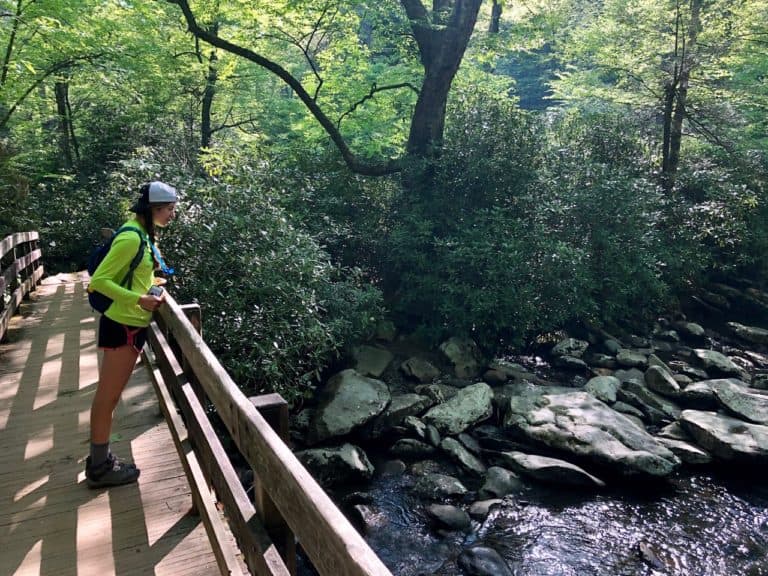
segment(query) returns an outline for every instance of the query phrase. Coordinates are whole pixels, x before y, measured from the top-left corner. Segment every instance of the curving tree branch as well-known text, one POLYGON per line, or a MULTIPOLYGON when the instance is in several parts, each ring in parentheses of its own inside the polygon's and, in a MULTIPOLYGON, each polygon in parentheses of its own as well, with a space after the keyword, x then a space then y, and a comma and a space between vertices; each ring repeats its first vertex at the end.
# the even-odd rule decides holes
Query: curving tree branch
POLYGON ((375 93, 390 90, 404 88, 410 88, 418 97, 419 91, 415 86, 407 82, 397 84, 378 87, 374 82, 369 93, 360 100, 352 105, 350 109, 342 114, 337 121, 337 125, 339 128, 344 117, 352 113, 355 109, 366 101, 374 97, 375 93))
POLYGON ((246 59, 268 70, 277 76, 293 90, 330 137, 341 154, 346 164, 353 172, 364 175, 377 176, 395 173, 401 171, 403 167, 403 159, 390 159, 383 161, 365 161, 358 158, 350 149, 339 130, 318 105, 298 80, 284 68, 275 62, 247 48, 237 45, 209 32, 198 24, 187 0, 167 0, 167 2, 179 6, 184 16, 189 31, 196 37, 216 47, 246 59))

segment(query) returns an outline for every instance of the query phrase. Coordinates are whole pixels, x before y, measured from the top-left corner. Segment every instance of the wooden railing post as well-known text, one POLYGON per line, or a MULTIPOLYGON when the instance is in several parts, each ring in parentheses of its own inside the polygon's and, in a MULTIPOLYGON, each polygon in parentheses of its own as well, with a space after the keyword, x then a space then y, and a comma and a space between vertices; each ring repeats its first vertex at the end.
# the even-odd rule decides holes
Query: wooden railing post
MULTIPOLYGON (((20 279, 21 271, 17 269, 15 274, 13 276, 11 282, 11 292, 15 291, 21 285, 20 279)), ((19 247, 18 244, 13 246, 12 253, 13 262, 17 262, 19 257, 18 250, 19 247)))
MULTIPOLYGON (((253 474, 254 503, 262 523, 273 542, 277 545, 286 566, 292 575, 296 575, 296 540, 293 533, 268 494, 265 484, 254 469, 253 474)), ((251 397, 248 398, 266 421, 284 442, 288 444, 289 432, 289 422, 288 405, 281 395, 275 393, 251 397)))

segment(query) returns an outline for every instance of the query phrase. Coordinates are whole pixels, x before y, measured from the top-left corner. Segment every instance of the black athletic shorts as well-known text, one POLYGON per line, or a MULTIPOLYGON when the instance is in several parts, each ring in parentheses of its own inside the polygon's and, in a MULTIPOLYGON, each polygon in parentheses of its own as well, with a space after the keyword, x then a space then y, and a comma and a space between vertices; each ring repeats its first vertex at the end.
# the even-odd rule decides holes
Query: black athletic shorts
POLYGON ((105 315, 101 315, 99 326, 98 343, 98 347, 104 349, 116 349, 126 345, 130 345, 139 353, 147 340, 147 327, 134 327, 121 324, 110 319, 105 315))

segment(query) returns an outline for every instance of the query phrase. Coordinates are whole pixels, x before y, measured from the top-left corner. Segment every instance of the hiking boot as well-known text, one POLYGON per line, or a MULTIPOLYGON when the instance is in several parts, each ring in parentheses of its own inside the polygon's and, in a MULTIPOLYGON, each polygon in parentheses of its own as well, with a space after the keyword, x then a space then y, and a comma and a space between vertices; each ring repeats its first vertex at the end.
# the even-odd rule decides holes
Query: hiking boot
POLYGON ((97 466, 91 466, 91 459, 89 455, 86 459, 86 481, 89 488, 96 488, 116 486, 132 483, 137 481, 141 472, 134 464, 123 462, 113 455, 109 454, 108 459, 103 463, 97 466))

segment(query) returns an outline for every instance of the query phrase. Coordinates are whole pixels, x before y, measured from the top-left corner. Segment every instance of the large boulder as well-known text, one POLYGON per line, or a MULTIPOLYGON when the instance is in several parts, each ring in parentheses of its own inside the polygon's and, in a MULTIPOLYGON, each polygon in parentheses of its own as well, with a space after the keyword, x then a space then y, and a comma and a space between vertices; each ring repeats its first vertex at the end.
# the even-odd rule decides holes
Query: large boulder
POLYGON ((586 392, 572 392, 564 394, 546 394, 534 399, 511 399, 504 421, 505 427, 514 433, 552 448, 609 466, 627 475, 667 476, 679 466, 680 462, 675 455, 629 418, 615 411, 586 392))
POLYGON ((599 368, 611 369, 612 370, 617 368, 618 364, 616 361, 615 357, 600 353, 593 353, 585 356, 585 360, 588 365, 599 368))
POLYGON ((577 371, 585 370, 589 367, 586 362, 580 358, 569 356, 560 356, 553 359, 553 365, 559 368, 577 371))
POLYGON ((419 477, 413 488, 415 494, 422 497, 434 500, 438 500, 446 498, 462 496, 467 493, 466 487, 457 479, 453 477, 436 473, 428 473, 419 477))
POLYGON ((614 403, 617 399, 617 392, 622 383, 614 376, 598 376, 589 380, 585 386, 585 391, 589 392, 598 399, 609 404, 614 403))
POLYGON ((465 531, 469 531, 471 524, 471 520, 467 512, 454 506, 439 504, 432 504, 426 508, 426 513, 438 528, 446 528, 450 530, 465 531))
POLYGON ((416 394, 409 393, 392 397, 391 401, 385 410, 377 417, 369 423, 370 434, 373 438, 377 438, 394 427, 401 425, 405 418, 411 416, 417 416, 434 403, 427 397, 416 394))
POLYGON ((562 357, 564 356, 576 358, 581 358, 590 344, 586 341, 568 337, 560 341, 552 348, 551 353, 552 357, 562 357))
POLYGON ((763 369, 768 368, 768 356, 765 355, 752 350, 741 350, 741 355, 748 359, 756 366, 763 369))
MULTIPOLYGON (((673 402, 654 392, 644 385, 633 381, 629 381, 622 384, 618 394, 619 399, 634 404, 628 400, 630 394, 635 401, 642 403, 638 407, 648 416, 653 411, 661 414, 659 421, 674 421, 680 416, 680 408, 673 402), (627 397, 623 393, 628 393, 627 397)), ((657 419, 651 418, 652 422, 657 419)))
POLYGON ((732 360, 723 354, 716 351, 704 349, 694 349, 693 356, 700 366, 709 373, 714 375, 729 376, 733 376, 749 382, 749 378, 744 369, 735 364, 732 360))
POLYGON ((514 383, 528 381, 528 382, 539 383, 539 378, 524 367, 522 365, 502 359, 494 359, 489 365, 489 369, 495 372, 499 372, 505 375, 507 380, 514 383))
POLYGON ((696 443, 718 459, 743 463, 768 464, 768 426, 747 423, 732 417, 717 412, 690 410, 684 410, 681 416, 681 425, 694 439, 696 443))
POLYGON ((758 327, 748 326, 734 322, 728 322, 727 325, 733 332, 737 336, 749 342, 756 344, 768 344, 768 330, 758 327))
POLYGON ((414 389, 414 393, 427 397, 434 403, 441 403, 446 401, 455 396, 459 389, 450 385, 439 383, 417 385, 414 389))
POLYGON ((376 378, 380 377, 389 365, 393 358, 392 353, 383 348, 368 346, 360 346, 353 349, 353 355, 355 362, 355 369, 359 374, 376 378))
POLYGON ((440 375, 440 371, 432 364, 423 358, 415 357, 411 357, 401 364, 400 369, 405 375, 422 383, 427 383, 431 382, 440 375))
POLYGON ((408 438, 404 438, 398 440, 390 449, 389 454, 394 457, 413 458, 413 459, 427 457, 433 455, 436 451, 435 447, 420 440, 408 438))
POLYGON ((490 499, 482 500, 474 502, 470 507, 468 512, 469 512, 470 517, 481 522, 485 520, 490 513, 492 508, 501 506, 504 502, 501 498, 491 498, 490 499))
POLYGON ((614 372, 613 376, 615 377, 622 383, 633 381, 640 383, 644 383, 644 372, 636 368, 631 368, 629 369, 621 369, 614 372))
POLYGON ((716 379, 704 380, 690 384, 683 389, 677 399, 680 404, 686 407, 699 410, 715 410, 718 406, 718 402, 714 392, 715 387, 722 383, 746 388, 747 384, 737 379, 730 378, 728 379, 716 379))
POLYGON ((648 359, 646 355, 637 351, 626 349, 620 349, 616 355, 616 359, 619 365, 628 368, 633 368, 644 369, 648 364, 648 359))
POLYGON ((307 441, 311 444, 317 443, 330 438, 347 434, 357 427, 361 426, 382 412, 389 403, 391 398, 389 390, 383 382, 362 376, 354 370, 348 368, 330 378, 321 395, 320 403, 309 426, 307 441))
POLYGON ((544 394, 551 393, 566 393, 573 392, 574 388, 563 386, 553 386, 537 385, 528 381, 524 381, 504 385, 493 389, 494 396, 493 403, 496 412, 502 414, 506 411, 512 398, 533 400, 544 394))
POLYGON ((702 339, 705 335, 705 329, 700 325, 695 323, 683 321, 677 321, 679 322, 674 322, 672 326, 680 333, 683 335, 693 339, 702 339))
POLYGON ((746 388, 728 380, 722 380, 713 385, 713 391, 715 396, 721 405, 730 413, 741 419, 758 424, 768 424, 768 396, 751 392, 746 388))
POLYGON ((520 492, 523 488, 523 484, 515 473, 502 467, 497 466, 493 466, 488 469, 483 485, 478 492, 478 497, 482 499, 495 498, 500 498, 514 492, 520 492))
POLYGON ((471 576, 511 576, 514 574, 506 562, 498 552, 491 548, 478 546, 463 550, 458 559, 458 564, 466 575, 471 576))
POLYGON ((453 438, 444 438, 439 447, 450 456, 462 469, 471 474, 477 476, 482 476, 486 471, 486 467, 482 461, 468 450, 460 442, 453 438))
POLYGON ((709 378, 708 373, 703 369, 692 366, 684 361, 678 359, 678 360, 669 360, 669 368, 677 375, 684 375, 695 381, 705 380, 709 378))
POLYGON ((657 366, 665 370, 667 373, 672 374, 673 372, 671 368, 660 358, 655 354, 650 354, 648 357, 648 367, 657 366))
POLYGON ((504 464, 517 472, 533 478, 542 482, 590 487, 604 487, 606 483, 575 465, 563 460, 536 455, 527 454, 515 451, 500 453, 498 458, 504 464))
POLYGON ((711 455, 701 448, 683 440, 659 437, 658 441, 668 448, 680 458, 682 462, 693 465, 706 464, 710 463, 712 459, 711 455))
POLYGON ((644 380, 649 389, 665 396, 676 397, 680 391, 680 384, 674 379, 669 371, 663 367, 658 365, 651 365, 645 372, 644 380))
POLYGON ((453 337, 440 345, 440 349, 449 361, 453 364, 456 376, 459 378, 470 379, 479 375, 481 367, 482 359, 479 349, 476 343, 470 339, 465 339, 453 337))
POLYGON ((373 476, 374 468, 363 450, 351 444, 345 444, 339 447, 312 449, 297 452, 296 456, 320 484, 327 487, 339 484, 369 480, 373 476))
POLYGON ((488 418, 492 412, 492 403, 493 393, 490 387, 484 383, 478 383, 462 389, 451 399, 430 409, 422 418, 425 423, 434 425, 442 435, 456 435, 465 430, 472 425, 488 418))

